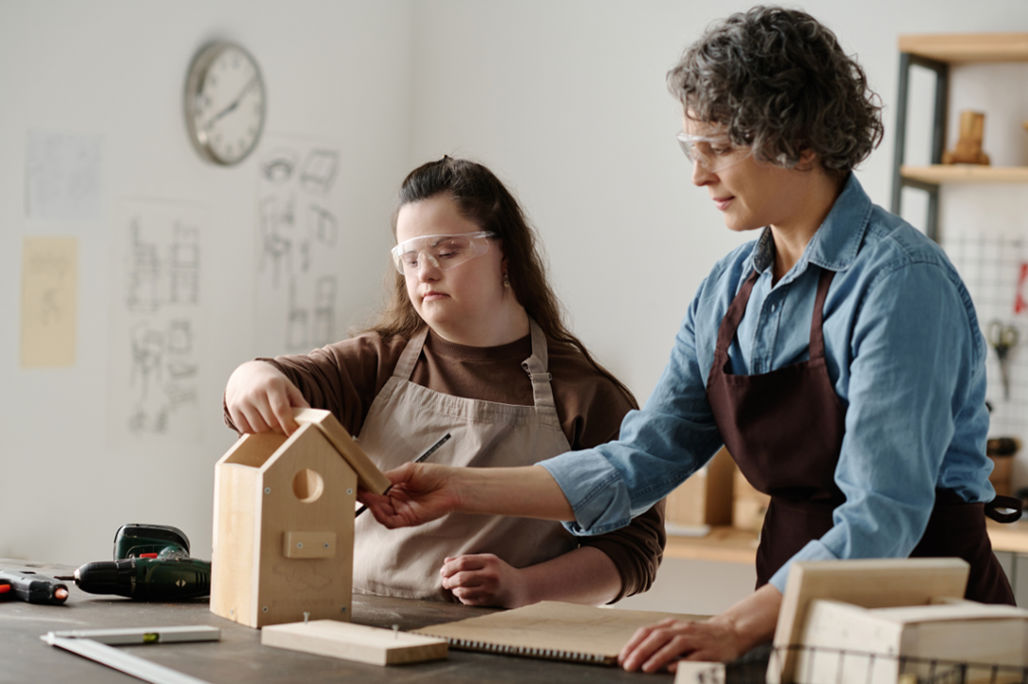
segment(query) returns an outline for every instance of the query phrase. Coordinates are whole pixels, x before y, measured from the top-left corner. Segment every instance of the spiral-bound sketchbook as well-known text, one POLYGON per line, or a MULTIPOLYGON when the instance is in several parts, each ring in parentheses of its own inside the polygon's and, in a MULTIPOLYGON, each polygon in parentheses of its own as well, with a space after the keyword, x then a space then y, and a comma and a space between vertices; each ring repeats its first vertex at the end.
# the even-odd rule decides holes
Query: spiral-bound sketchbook
POLYGON ((651 611, 624 610, 554 601, 544 601, 528 606, 425 627, 413 631, 423 634, 447 639, 452 648, 603 665, 614 665, 619 652, 639 627, 653 624, 669 617, 691 620, 704 619, 708 616, 651 611))

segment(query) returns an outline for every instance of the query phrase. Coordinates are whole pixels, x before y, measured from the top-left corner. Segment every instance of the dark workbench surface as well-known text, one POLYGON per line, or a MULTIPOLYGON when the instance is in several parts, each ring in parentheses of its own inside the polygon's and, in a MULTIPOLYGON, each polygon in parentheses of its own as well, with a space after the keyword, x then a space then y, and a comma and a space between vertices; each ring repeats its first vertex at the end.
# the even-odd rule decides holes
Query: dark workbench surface
MULTIPOLYGON (((138 680, 90 660, 45 644, 39 636, 58 630, 192 625, 210 625, 222 629, 220 642, 122 646, 118 648, 189 675, 212 682, 325 682, 356 681, 362 684, 420 682, 474 683, 493 682, 558 682, 600 684, 607 682, 634 682, 638 684, 668 684, 673 676, 629 673, 617 668, 451 650, 446 660, 416 664, 382 667, 260 645, 260 632, 211 614, 206 599, 188 603, 139 603, 127 599, 86 594, 68 582, 71 595, 64 606, 35 605, 15 600, 0 601, 0 642, 3 646, 0 682, 129 682, 138 680)), ((352 607, 353 623, 390 628, 395 625, 404 630, 489 612, 456 604, 354 595, 352 607)), ((42 574, 71 574, 74 568, 0 559, 0 568, 31 569, 42 574)))

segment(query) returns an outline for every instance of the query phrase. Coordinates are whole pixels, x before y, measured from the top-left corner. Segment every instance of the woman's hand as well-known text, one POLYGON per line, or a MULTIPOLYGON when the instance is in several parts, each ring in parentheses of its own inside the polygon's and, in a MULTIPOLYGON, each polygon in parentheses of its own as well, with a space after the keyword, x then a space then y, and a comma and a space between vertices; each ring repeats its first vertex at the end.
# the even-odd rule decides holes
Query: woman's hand
POLYGON ((237 367, 228 380, 225 391, 225 404, 233 424, 239 433, 276 432, 289 435, 299 426, 293 417, 293 408, 309 408, 308 403, 295 385, 280 371, 271 364, 261 361, 249 361, 237 367))
POLYGON ((619 653, 618 662, 625 670, 634 671, 655 672, 666 668, 674 672, 677 661, 681 659, 726 662, 733 660, 748 651, 730 625, 709 621, 696 622, 669 618, 656 624, 639 629, 619 653))
POLYGON ((380 496, 360 489, 357 498, 367 506, 378 521, 389 529, 422 524, 457 509, 459 499, 455 482, 463 469, 433 464, 407 463, 385 473, 392 483, 388 490, 380 496))
POLYGON ((528 603, 526 582, 522 571, 513 567, 492 553, 484 553, 445 558, 440 572, 443 588, 449 590, 463 605, 480 606, 495 606, 505 608, 515 608, 528 603))
POLYGON ((781 604, 782 596, 773 585, 767 584, 708 621, 692 621, 668 619, 654 625, 639 629, 618 655, 618 661, 624 669, 631 671, 639 669, 645 672, 653 672, 666 668, 674 671, 677 660, 714 661, 726 662, 736 659, 758 644, 770 641, 773 637, 781 604))

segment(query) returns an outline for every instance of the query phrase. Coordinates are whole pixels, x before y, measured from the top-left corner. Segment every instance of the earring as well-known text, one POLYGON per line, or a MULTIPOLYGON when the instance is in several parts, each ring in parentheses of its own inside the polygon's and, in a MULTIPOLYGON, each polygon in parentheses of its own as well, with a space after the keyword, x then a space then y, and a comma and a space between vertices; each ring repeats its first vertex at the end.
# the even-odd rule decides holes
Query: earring
POLYGON ((510 288, 510 282, 509 277, 505 272, 503 275, 503 286, 506 288, 510 288))

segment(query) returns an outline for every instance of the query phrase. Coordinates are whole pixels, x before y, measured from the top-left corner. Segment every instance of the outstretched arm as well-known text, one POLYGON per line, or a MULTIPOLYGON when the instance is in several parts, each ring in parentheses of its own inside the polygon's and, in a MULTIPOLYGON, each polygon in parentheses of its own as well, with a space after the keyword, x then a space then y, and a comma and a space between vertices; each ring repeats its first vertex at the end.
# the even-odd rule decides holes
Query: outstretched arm
POLYGON ((393 484, 384 496, 361 491, 359 499, 367 504, 378 521, 389 528, 419 525, 451 512, 456 512, 516 516, 561 521, 574 520, 574 513, 562 491, 550 474, 541 466, 529 466, 502 468, 474 468, 408 463, 386 473, 393 484))

